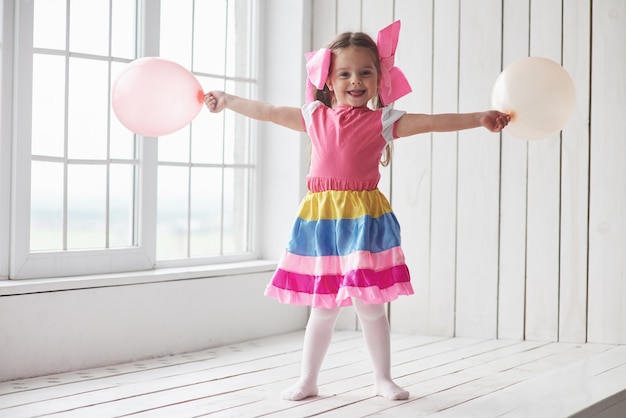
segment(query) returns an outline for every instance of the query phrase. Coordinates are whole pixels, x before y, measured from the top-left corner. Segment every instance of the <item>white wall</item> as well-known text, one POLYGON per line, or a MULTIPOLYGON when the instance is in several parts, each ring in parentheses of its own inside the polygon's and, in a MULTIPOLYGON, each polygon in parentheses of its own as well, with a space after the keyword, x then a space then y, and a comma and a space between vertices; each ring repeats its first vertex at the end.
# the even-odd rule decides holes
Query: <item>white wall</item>
POLYGON ((294 307, 280 305, 275 301, 262 295, 271 273, 267 272, 142 284, 14 295, 0 297, 0 316, 2 323, 0 330, 0 381, 114 364, 159 356, 188 352, 284 332, 301 328, 306 312, 294 307))
POLYGON ((625 0, 520 1, 480 0, 318 0, 314 2, 313 41, 319 48, 340 31, 361 29, 371 34, 397 18, 403 21, 396 61, 407 75, 415 92, 399 101, 395 107, 418 113, 467 112, 489 108, 492 85, 502 69, 517 59, 529 56, 545 56, 562 64, 573 77, 578 95, 575 113, 561 133, 540 141, 528 142, 503 134, 495 135, 481 129, 455 133, 423 135, 397 141, 391 176, 383 177, 381 188, 388 192, 403 229, 403 243, 417 294, 391 304, 392 327, 396 331, 439 335, 613 343, 626 344, 626 172, 625 118, 626 88, 626 45, 626 4, 625 0))

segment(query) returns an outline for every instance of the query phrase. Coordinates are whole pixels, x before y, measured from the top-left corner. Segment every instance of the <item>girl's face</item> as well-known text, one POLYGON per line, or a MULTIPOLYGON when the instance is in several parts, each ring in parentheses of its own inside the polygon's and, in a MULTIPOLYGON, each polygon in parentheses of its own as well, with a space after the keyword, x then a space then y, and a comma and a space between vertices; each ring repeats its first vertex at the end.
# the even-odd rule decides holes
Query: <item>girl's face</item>
POLYGON ((328 88, 333 92, 335 99, 334 106, 348 106, 357 107, 366 106, 370 99, 374 98, 377 94, 378 82, 378 73, 375 64, 375 58, 371 51, 365 48, 361 47, 350 46, 333 52, 333 60, 329 77, 327 81, 328 88))

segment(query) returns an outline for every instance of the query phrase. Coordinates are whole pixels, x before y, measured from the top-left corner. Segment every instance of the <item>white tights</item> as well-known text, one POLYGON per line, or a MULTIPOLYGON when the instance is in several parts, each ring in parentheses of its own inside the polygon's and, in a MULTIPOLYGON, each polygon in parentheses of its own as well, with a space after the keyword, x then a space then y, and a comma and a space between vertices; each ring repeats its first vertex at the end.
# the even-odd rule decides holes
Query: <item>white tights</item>
MULTIPOLYGON (((390 340, 389 327, 385 311, 384 304, 367 304, 356 298, 353 302, 362 326, 365 341, 372 364, 374 377, 374 394, 393 400, 401 400, 409 398, 409 393, 395 384, 391 379, 390 370, 390 340)), ((301 373, 300 379, 292 386, 281 393, 283 399, 292 400, 301 400, 318 394, 317 380, 324 357, 330 344, 335 324, 340 312, 340 308, 325 309, 321 308, 313 308, 305 332, 301 373)))

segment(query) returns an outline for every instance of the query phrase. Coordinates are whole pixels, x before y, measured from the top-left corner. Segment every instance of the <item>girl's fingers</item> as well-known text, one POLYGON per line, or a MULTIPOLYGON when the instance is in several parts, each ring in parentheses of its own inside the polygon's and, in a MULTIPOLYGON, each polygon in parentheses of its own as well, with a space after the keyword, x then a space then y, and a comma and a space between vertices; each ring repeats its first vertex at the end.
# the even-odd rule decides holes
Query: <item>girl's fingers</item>
POLYGON ((204 102, 207 107, 211 110, 215 108, 216 102, 216 101, 215 97, 211 94, 210 93, 204 96, 204 102))

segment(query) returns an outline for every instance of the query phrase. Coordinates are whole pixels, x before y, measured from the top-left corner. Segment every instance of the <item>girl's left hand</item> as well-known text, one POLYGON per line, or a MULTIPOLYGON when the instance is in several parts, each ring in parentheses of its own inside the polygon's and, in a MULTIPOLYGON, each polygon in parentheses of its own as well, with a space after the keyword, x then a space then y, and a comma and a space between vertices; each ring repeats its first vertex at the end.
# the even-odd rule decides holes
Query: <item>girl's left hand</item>
POLYGON ((222 91, 212 91, 205 94, 204 98, 204 102, 207 108, 213 113, 220 112, 225 109, 226 105, 227 95, 222 91))
POLYGON ((499 132, 507 126, 511 119, 511 115, 507 114, 495 110, 491 110, 483 113, 483 114, 480 120, 480 124, 487 129, 492 132, 499 132))

